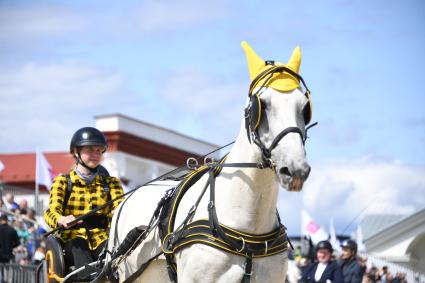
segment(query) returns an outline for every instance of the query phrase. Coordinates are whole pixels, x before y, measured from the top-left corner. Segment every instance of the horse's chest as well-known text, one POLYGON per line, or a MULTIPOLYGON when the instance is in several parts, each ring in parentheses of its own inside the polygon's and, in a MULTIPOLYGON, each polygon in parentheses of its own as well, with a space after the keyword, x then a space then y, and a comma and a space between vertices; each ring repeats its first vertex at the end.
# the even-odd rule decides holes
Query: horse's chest
MULTIPOLYGON (((241 282, 242 277, 245 272, 245 258, 218 250, 205 245, 195 244, 179 252, 176 256, 178 271, 179 282, 216 282, 237 283, 241 282)), ((287 253, 283 253, 270 257, 254 259, 252 269, 252 274, 251 283, 262 282, 284 282, 285 276, 287 269, 287 253)))

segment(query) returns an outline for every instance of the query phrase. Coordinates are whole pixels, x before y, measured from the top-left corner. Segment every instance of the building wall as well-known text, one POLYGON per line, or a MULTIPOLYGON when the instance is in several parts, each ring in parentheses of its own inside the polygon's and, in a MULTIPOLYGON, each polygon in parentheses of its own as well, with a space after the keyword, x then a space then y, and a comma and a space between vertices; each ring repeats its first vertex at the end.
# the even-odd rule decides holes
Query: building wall
POLYGON ((423 209, 378 232, 374 235, 365 240, 368 254, 404 266, 417 272, 425 273, 425 209, 423 209))
POLYGON ((111 175, 120 178, 125 182, 128 189, 132 189, 138 187, 143 184, 175 168, 176 167, 165 163, 136 156, 120 151, 114 151, 105 154, 105 159, 103 164, 108 170, 111 175))
POLYGON ((422 273, 425 273, 425 233, 424 233, 417 235, 413 241, 412 241, 407 250, 407 254, 409 254, 411 258, 411 263, 412 269, 422 271, 422 273))

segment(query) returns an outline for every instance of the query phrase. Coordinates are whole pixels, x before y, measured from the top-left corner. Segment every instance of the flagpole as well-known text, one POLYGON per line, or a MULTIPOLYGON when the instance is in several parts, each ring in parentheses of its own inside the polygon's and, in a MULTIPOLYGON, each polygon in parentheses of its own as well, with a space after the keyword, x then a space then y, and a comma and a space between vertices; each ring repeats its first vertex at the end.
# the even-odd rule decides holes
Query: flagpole
POLYGON ((36 148, 35 165, 35 194, 34 203, 34 207, 36 211, 36 213, 37 215, 39 210, 38 206, 39 192, 38 175, 38 155, 38 148, 36 148))

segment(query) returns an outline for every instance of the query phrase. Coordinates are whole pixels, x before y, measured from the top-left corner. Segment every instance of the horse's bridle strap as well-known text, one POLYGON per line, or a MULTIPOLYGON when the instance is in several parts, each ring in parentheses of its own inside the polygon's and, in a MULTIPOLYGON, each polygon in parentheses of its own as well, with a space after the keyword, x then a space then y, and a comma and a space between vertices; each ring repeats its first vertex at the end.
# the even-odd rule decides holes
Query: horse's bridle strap
POLYGON ((262 169, 271 168, 269 165, 262 162, 258 163, 224 163, 222 164, 218 163, 214 163, 208 164, 205 166, 216 168, 224 168, 226 167, 231 168, 229 167, 236 168, 253 168, 262 169))
MULTIPOLYGON (((274 139, 272 143, 268 149, 261 140, 258 133, 258 128, 254 129, 251 129, 246 126, 249 140, 251 140, 251 135, 254 142, 260 149, 262 153, 264 163, 273 164, 270 162, 272 149, 273 150, 282 139, 285 136, 289 133, 299 133, 304 144, 306 139, 306 138, 300 128, 296 127, 290 127, 286 128, 277 135, 274 139)), ((265 70, 256 77, 251 83, 249 92, 248 96, 251 97, 254 89, 258 83, 260 81, 267 76, 269 76, 257 92, 258 93, 267 83, 272 77, 276 73, 281 73, 286 72, 293 77, 297 79, 302 83, 306 90, 306 94, 310 92, 305 82, 301 76, 297 73, 290 69, 284 66, 275 66, 272 61, 271 67, 265 70)), ((267 61, 269 65, 271 61, 267 61)))
POLYGON ((290 133, 298 133, 301 137, 304 142, 303 134, 300 128, 296 127, 289 127, 285 129, 276 136, 269 148, 270 153, 278 144, 283 137, 290 133))

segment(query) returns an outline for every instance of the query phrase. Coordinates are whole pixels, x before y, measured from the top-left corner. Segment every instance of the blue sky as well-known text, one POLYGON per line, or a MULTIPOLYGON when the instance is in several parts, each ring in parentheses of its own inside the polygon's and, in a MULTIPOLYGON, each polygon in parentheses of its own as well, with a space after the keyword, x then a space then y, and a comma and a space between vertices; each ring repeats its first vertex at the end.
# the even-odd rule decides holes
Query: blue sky
MULTIPOLYGON (((327 1, 202 1, 0 1, 0 8, 0 116, 0 152, 32 152, 37 146, 46 151, 61 151, 67 148, 69 138, 76 129, 86 125, 94 125, 94 115, 120 113, 220 145, 233 140, 238 132, 249 82, 245 58, 239 43, 246 39, 262 58, 286 62, 295 46, 300 45, 303 53, 302 74, 312 92, 313 120, 320 124, 311 130, 307 147, 308 157, 313 167, 312 175, 301 194, 282 193, 279 204, 284 214, 299 215, 299 207, 303 206, 322 224, 327 225, 329 217, 334 217, 338 233, 370 202, 368 212, 389 212, 410 213, 423 207, 425 181, 425 140, 424 92, 421 86, 425 73, 425 2, 418 0, 396 1, 341 1, 327 1), (353 208, 349 202, 332 215, 332 208, 348 200, 362 202, 353 208), (411 193, 409 198, 403 193, 407 187, 411 193), (324 195, 326 200, 313 198, 324 195), (369 184, 364 184, 363 179, 371 180, 369 184)), ((298 230, 299 216, 284 216, 290 229, 298 230)))

